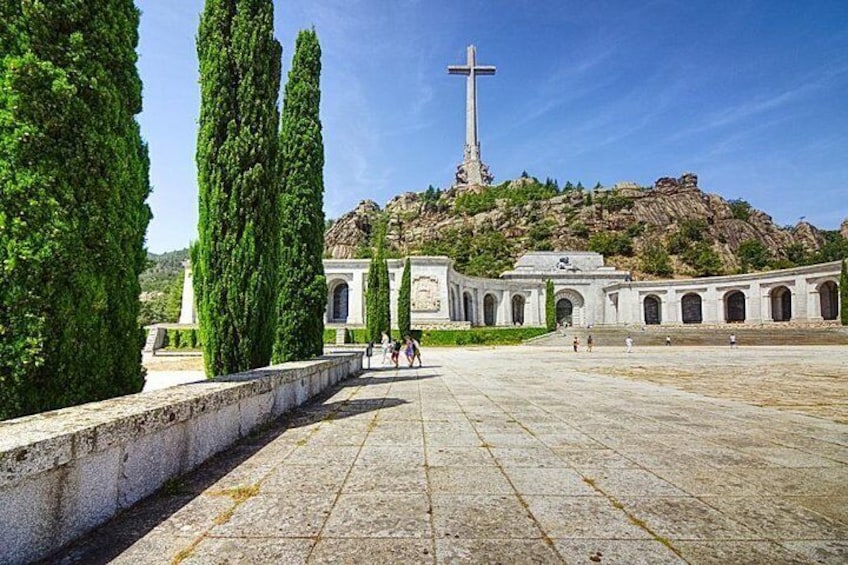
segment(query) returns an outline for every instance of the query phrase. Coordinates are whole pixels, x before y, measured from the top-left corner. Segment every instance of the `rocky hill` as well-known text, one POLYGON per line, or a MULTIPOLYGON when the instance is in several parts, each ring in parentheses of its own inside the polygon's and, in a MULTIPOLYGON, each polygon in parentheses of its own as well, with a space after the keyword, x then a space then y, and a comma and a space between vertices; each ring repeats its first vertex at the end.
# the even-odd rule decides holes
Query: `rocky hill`
POLYGON ((608 264, 633 271, 640 278, 701 276, 777 268, 835 259, 848 254, 848 219, 839 231, 823 231, 804 221, 792 227, 778 227, 766 213, 755 209, 743 200, 729 200, 700 190, 696 174, 687 173, 679 178, 661 177, 650 188, 622 182, 609 189, 597 185, 592 191, 570 183, 561 188, 551 179, 543 182, 527 176, 495 186, 473 186, 398 195, 382 209, 372 201, 365 201, 330 225, 325 235, 325 256, 335 258, 369 257, 371 235, 381 222, 385 222, 390 255, 441 254, 454 258, 458 271, 477 276, 495 276, 511 267, 515 259, 528 250, 592 250, 606 254, 608 264))

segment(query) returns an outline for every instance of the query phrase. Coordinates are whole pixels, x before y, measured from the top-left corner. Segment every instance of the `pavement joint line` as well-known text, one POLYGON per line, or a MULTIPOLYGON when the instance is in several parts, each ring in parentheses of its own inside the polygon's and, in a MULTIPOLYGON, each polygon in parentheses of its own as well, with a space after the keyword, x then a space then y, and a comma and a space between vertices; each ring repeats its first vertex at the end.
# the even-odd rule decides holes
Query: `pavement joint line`
MULTIPOLYGON (((498 469, 502 474, 528 516, 540 533, 541 537, 554 553, 560 559, 562 563, 568 563, 560 552, 556 545, 531 510, 528 504, 506 472, 500 462, 494 455, 489 444, 483 438, 476 426, 472 423, 464 407, 457 401, 461 411, 471 423, 475 433, 480 441, 482 447, 486 449, 498 469)), ((474 386, 478 393, 491 402, 505 413, 507 413, 500 404, 492 400, 490 396, 485 393, 478 387, 474 386)), ((451 391, 455 400, 457 396, 451 391)))
POLYGON ((576 470, 586 484, 597 492, 606 499, 610 503, 612 507, 622 512, 632 524, 641 529, 651 536, 651 538, 666 547, 685 563, 690 563, 690 561, 684 558, 683 554, 671 542, 671 540, 661 536, 651 529, 645 521, 638 518, 631 512, 627 510, 621 502, 598 486, 595 481, 578 470, 576 470))
MULTIPOLYGON (((368 427, 355 455, 348 468, 344 478, 339 486, 328 511, 322 522, 317 534, 309 539, 314 539, 305 560, 306 563, 310 563, 313 557, 314 551, 322 539, 322 535, 327 524, 341 496, 345 486, 352 472, 356 462, 359 457, 368 437, 372 433, 378 417, 380 409, 378 408, 370 419, 368 427)), ((363 385, 358 385, 355 392, 359 392, 363 385)), ((388 393, 388 389, 382 398, 384 402, 388 393)), ((361 377, 356 375, 355 380, 361 377)), ((349 398, 353 398, 352 394, 349 398)))
MULTIPOLYGON (((431 475, 428 454, 428 444, 423 409, 423 397, 421 391, 421 387, 420 380, 416 379, 421 419, 421 429, 424 452, 425 463, 424 467, 426 482, 426 487, 425 491, 428 505, 428 519, 431 530, 431 534, 430 538, 432 555, 434 563, 437 562, 437 552, 436 533, 432 495, 431 475)), ((415 376, 419 376, 417 372, 415 376)))

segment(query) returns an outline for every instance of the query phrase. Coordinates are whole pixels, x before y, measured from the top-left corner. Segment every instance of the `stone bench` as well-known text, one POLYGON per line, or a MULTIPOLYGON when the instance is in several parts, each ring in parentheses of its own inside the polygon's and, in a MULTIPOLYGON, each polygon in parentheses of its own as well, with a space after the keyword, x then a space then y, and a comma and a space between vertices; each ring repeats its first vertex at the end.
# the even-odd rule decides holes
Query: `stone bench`
POLYGON ((362 371, 362 353, 336 353, 314 360, 280 365, 146 393, 141 393, 0 422, 0 563, 20 563, 43 558, 111 518, 115 514, 158 490, 168 479, 182 475, 250 433, 253 429, 278 417, 340 381, 362 371))

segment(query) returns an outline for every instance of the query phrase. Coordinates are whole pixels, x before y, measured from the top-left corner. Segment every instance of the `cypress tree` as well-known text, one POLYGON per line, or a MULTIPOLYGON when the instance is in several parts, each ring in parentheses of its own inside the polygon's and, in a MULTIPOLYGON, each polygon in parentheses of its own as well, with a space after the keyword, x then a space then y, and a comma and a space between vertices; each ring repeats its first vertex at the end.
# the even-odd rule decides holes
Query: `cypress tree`
POLYGON ((843 258, 841 266, 840 282, 839 286, 840 292, 840 302, 839 306, 840 310, 840 318, 842 326, 848 326, 848 260, 843 258))
POLYGON ((556 316, 556 310, 554 296, 554 285, 551 279, 546 280, 545 303, 546 327, 549 332, 556 330, 557 323, 556 316))
POLYGON ((323 178, 324 152, 319 112, 320 98, 321 49, 315 30, 302 30, 298 35, 292 66, 285 89, 280 144, 282 187, 280 198, 280 258, 278 277, 277 319, 273 356, 274 363, 309 358, 323 353, 323 317, 327 301, 326 281, 323 268, 324 215, 323 210, 323 178))
POLYGON ((138 276, 147 261, 142 241, 151 215, 145 201, 149 192, 147 151, 134 116, 141 111, 141 83, 136 69, 139 13, 131 0, 102 0, 95 3, 64 0, 49 3, 13 1, 0 3, 0 257, 0 399, 0 418, 7 418, 138 391, 144 382, 140 351, 143 336, 137 324, 140 305, 138 276))
POLYGON ((391 337, 390 300, 390 285, 387 261, 385 257, 386 253, 385 233, 386 229, 385 222, 380 221, 375 229, 375 249, 369 266, 368 279, 368 287, 366 291, 366 327, 370 342, 379 343, 381 339, 381 332, 385 331, 391 337))
POLYGON ((201 102, 196 160, 198 168, 199 202, 199 239, 192 248, 192 266, 199 324, 207 376, 233 373, 268 364, 273 344, 275 284, 278 255, 277 203, 279 191, 277 173, 279 115, 276 102, 279 94, 281 47, 273 36, 273 5, 271 0, 206 0, 199 27, 197 45, 200 72, 201 102))
POLYGON ((403 336, 410 335, 411 327, 411 266, 410 259, 406 258, 399 291, 397 307, 398 325, 399 336, 403 336))
POLYGON ((391 337, 390 288, 390 279, 389 275, 388 262, 385 256, 385 243, 379 250, 379 298, 378 302, 379 306, 378 316, 380 327, 380 331, 384 331, 391 337))
POLYGON ((373 343, 380 343, 381 339, 381 332, 378 312, 381 310, 378 306, 379 299, 380 279, 380 274, 379 263, 375 254, 370 260, 367 278, 366 299, 366 328, 369 341, 373 343))

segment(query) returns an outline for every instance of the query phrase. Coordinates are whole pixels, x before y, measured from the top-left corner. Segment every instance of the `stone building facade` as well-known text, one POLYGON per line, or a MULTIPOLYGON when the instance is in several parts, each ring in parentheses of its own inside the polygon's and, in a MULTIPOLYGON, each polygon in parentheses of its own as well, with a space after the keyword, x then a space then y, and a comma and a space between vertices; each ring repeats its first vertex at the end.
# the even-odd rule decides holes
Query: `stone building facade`
MULTIPOLYGON (((839 262, 750 274, 679 280, 632 281, 630 273, 606 266, 602 255, 590 252, 563 251, 527 253, 519 259, 512 270, 495 279, 469 277, 456 272, 447 257, 411 257, 412 299, 412 323, 417 327, 545 325, 545 281, 553 281, 558 322, 575 326, 604 325, 655 325, 794 322, 818 322, 839 319, 839 262)), ((369 260, 324 260, 328 283, 327 324, 364 325, 365 310, 364 299, 369 260)), ((392 318, 396 319, 397 294, 403 267, 403 260, 389 260, 392 318)))
MULTIPOLYGON (((452 260, 446 257, 411 256, 411 317, 413 326, 419 328, 460 328, 472 326, 541 326, 545 324, 545 288, 547 279, 553 281, 558 324, 576 326, 607 325, 758 324, 778 322, 815 323, 839 319, 839 262, 758 273, 682 280, 633 281, 629 272, 605 266, 603 255, 591 252, 563 251, 527 253, 519 259, 512 270, 504 273, 497 279, 469 277, 454 271, 452 260)), ((357 326, 365 324, 365 290, 370 260, 342 260, 326 259, 324 265, 328 286, 325 324, 357 326)), ((396 306, 404 260, 388 260, 390 283, 392 320, 397 320, 396 306)), ((191 277, 187 274, 180 323, 194 323, 191 277)))

